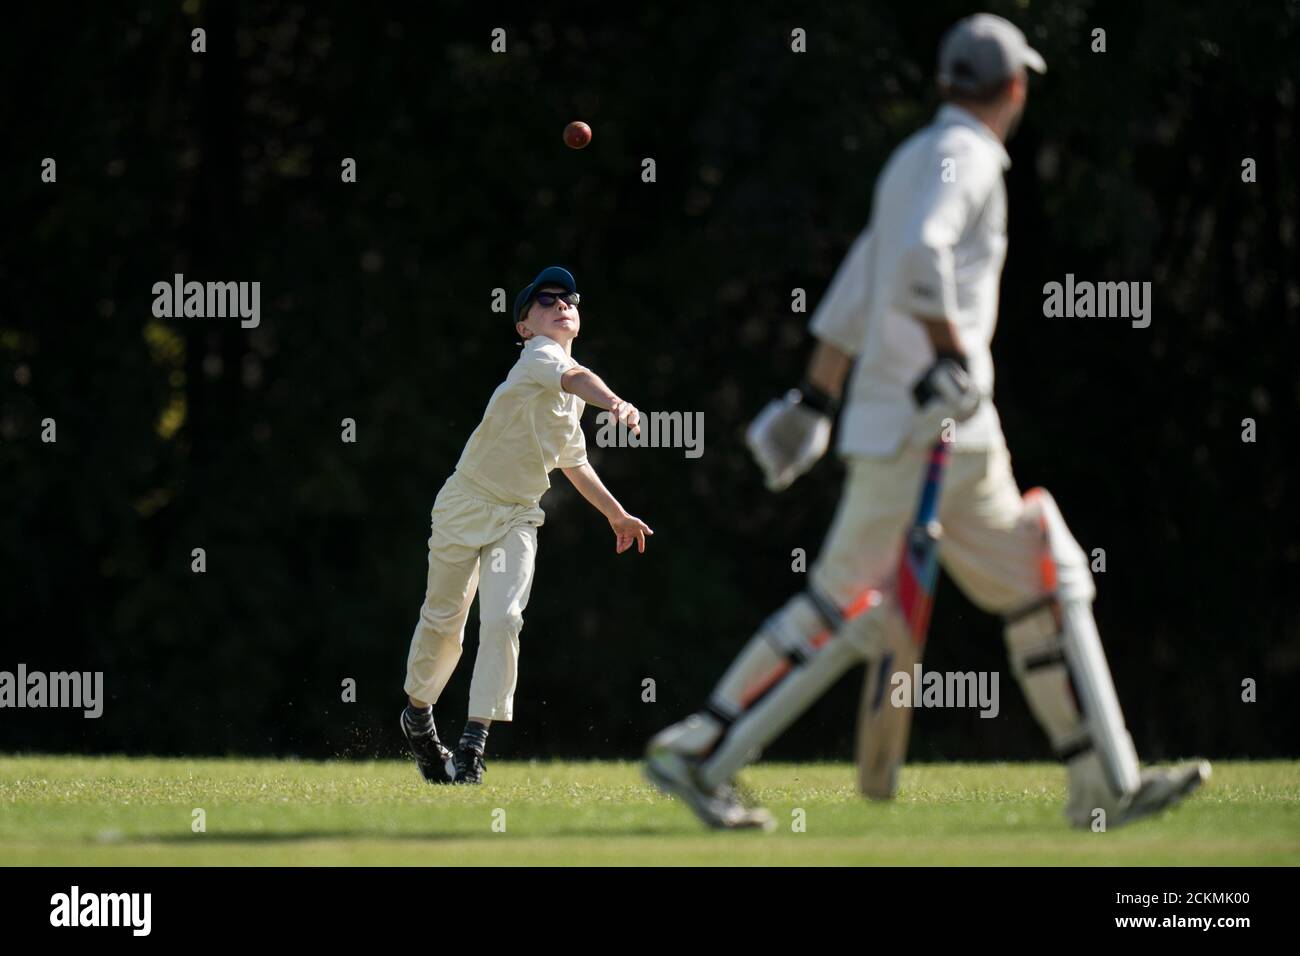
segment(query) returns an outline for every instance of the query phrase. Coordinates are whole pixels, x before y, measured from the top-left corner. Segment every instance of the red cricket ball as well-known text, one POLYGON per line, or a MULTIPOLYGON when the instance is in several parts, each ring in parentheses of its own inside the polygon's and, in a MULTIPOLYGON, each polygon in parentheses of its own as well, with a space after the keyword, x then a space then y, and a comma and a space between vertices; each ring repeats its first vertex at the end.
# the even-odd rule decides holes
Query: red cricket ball
POLYGON ((584 122, 578 121, 572 121, 565 127, 563 135, 565 144, 573 149, 583 149, 592 141, 592 131, 590 126, 584 122))

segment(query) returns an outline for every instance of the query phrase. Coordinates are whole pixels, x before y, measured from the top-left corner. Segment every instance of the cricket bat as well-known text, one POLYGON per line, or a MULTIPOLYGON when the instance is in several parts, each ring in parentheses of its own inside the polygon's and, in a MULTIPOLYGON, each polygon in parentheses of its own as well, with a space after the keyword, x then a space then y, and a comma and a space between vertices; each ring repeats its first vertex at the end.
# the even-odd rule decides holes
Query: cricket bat
POLYGON ((890 701, 892 675, 902 671, 911 676, 914 668, 922 659, 938 573, 938 545, 942 533, 936 517, 940 490, 949 455, 948 443, 940 440, 931 451, 917 511, 906 536, 897 572, 890 586, 894 601, 887 620, 885 648, 879 658, 868 661, 859 711, 856 745, 859 789, 864 796, 876 799, 891 799, 897 791, 898 772, 906 757, 912 716, 912 706, 896 706, 890 701))

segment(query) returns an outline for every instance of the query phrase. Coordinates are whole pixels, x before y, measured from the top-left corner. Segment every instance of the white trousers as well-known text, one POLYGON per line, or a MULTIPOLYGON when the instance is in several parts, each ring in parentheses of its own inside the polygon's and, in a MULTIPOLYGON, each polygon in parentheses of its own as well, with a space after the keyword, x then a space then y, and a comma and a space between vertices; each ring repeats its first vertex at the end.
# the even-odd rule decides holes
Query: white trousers
POLYGON ((436 704, 461 656, 466 618, 476 590, 479 596, 480 636, 470 691, 468 715, 499 721, 512 721, 523 613, 529 599, 537 550, 537 530, 545 519, 540 506, 503 504, 482 498, 461 478, 453 473, 438 494, 431 516, 426 594, 411 643, 404 691, 417 700, 436 704))
MULTIPOLYGON (((1060 596, 1091 599, 1095 591, 1082 550, 1062 526, 1056 543, 1059 553, 1050 555, 1039 518, 1017 486, 1005 444, 985 448, 953 450, 941 491, 938 517, 943 530, 940 559, 945 570, 972 602, 987 612, 1002 614, 1017 610, 1055 590, 1060 596)), ((879 589, 896 569, 906 530, 914 518, 929 452, 909 444, 892 458, 850 458, 844 492, 830 530, 811 572, 814 587, 841 608, 848 607, 867 589, 879 589)))
MULTIPOLYGON (((1028 608, 1050 594, 1078 606, 1096 594, 1085 558, 1046 491, 1035 490, 1022 497, 1013 475, 1004 443, 985 448, 952 449, 937 512, 943 531, 939 560, 966 595, 983 610, 1002 615, 1028 608)), ((801 592, 768 619, 729 668, 711 695, 709 720, 696 716, 666 729, 656 740, 667 747, 707 754, 700 777, 710 787, 725 782, 774 739, 853 664, 879 655, 888 636, 876 608, 845 622, 832 641, 811 645, 818 636, 826 638, 826 621, 819 602, 801 592), (791 653, 808 661, 791 667, 791 653)), ((915 517, 930 450, 907 445, 891 458, 852 457, 838 510, 811 573, 811 589, 841 610, 860 608, 867 591, 885 591, 897 568, 906 531, 915 517)), ((1055 745, 1080 739, 1081 716, 1073 701, 1063 661, 1036 671, 1032 686, 1018 670, 1034 711, 1055 745)), ((1118 739, 1124 728, 1115 703, 1112 727, 1099 722, 1094 737, 1104 742, 1118 739)), ((1048 645, 1057 650, 1059 623, 1035 645, 1011 648, 1019 659, 1048 645)), ((1111 686, 1099 644, 1089 672, 1102 691, 1111 686)))

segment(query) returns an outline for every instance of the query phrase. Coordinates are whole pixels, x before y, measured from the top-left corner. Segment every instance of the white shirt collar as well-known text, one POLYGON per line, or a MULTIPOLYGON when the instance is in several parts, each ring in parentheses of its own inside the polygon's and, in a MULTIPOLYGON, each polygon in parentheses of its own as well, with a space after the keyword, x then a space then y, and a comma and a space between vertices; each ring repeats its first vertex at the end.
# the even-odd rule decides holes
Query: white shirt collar
POLYGON ((963 125, 976 131, 990 144, 996 149, 1002 169, 1009 169, 1011 161, 1004 145, 992 131, 989 127, 970 112, 954 104, 946 103, 941 106, 934 121, 937 125, 954 124, 963 125))
POLYGON ((525 344, 525 349, 536 349, 548 344, 553 345, 559 348, 567 354, 571 354, 564 346, 555 340, 547 336, 539 334, 535 334, 529 338, 525 344))

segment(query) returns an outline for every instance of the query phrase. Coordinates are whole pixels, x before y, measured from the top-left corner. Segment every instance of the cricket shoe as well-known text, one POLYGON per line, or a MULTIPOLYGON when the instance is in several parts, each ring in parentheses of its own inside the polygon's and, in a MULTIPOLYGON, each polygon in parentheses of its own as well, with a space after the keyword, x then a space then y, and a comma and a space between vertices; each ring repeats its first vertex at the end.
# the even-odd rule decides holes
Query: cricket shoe
POLYGON ((704 824, 714 829, 774 829, 775 821, 766 809, 744 806, 731 786, 725 785, 709 790, 699 780, 697 761, 671 750, 652 746, 643 769, 646 778, 661 791, 684 801, 704 824))
POLYGON ((486 766, 482 754, 468 748, 458 747, 451 758, 455 784, 481 784, 486 766))
POLYGON ((433 784, 445 784, 453 782, 455 774, 452 764, 452 754, 439 740, 435 726, 429 733, 421 733, 409 724, 407 710, 404 708, 400 721, 402 732, 407 741, 409 750, 415 759, 418 770, 425 782, 433 784))
POLYGON ((1211 774, 1211 766, 1208 761, 1200 760, 1193 763, 1171 768, 1150 768, 1141 772, 1141 783, 1138 789, 1121 809, 1118 819, 1111 824, 1121 826, 1174 806, 1208 780, 1211 774))
POLYGON ((1102 781, 1101 767, 1095 755, 1090 753, 1074 762, 1070 769, 1070 784, 1071 796, 1066 814, 1073 826, 1089 829, 1097 818, 1097 809, 1105 812, 1105 823, 1108 828, 1122 826, 1175 805, 1209 778, 1211 772, 1209 763, 1203 760, 1174 768, 1149 768, 1141 771, 1139 788, 1127 797, 1116 797, 1102 781))

